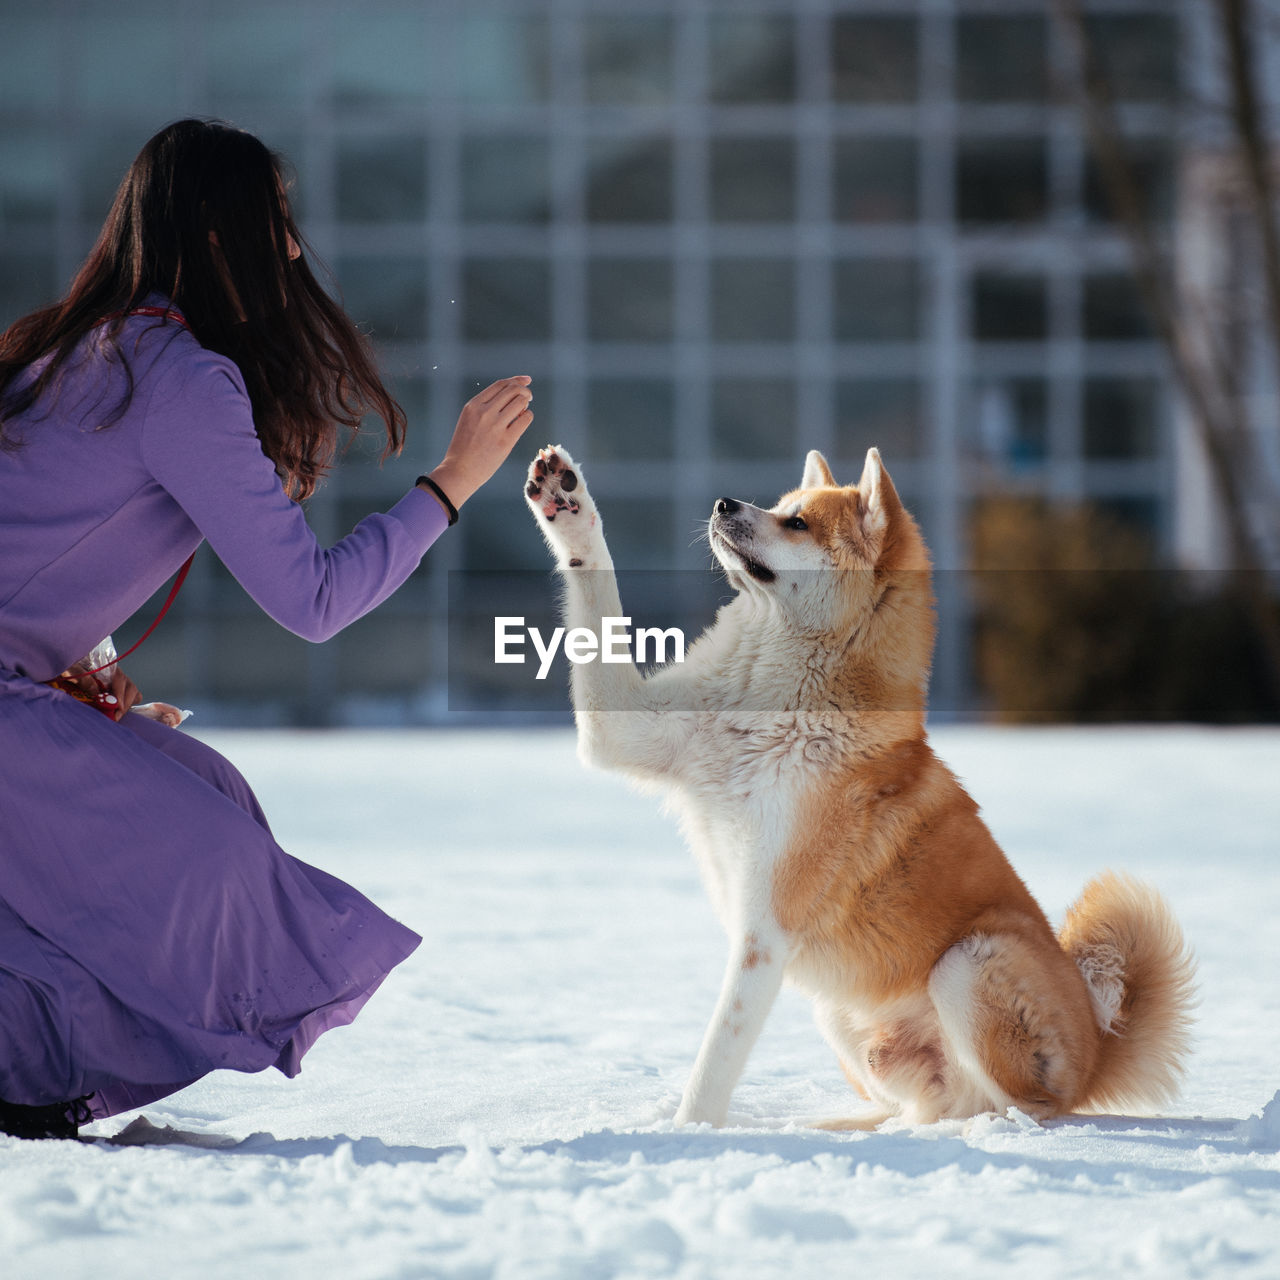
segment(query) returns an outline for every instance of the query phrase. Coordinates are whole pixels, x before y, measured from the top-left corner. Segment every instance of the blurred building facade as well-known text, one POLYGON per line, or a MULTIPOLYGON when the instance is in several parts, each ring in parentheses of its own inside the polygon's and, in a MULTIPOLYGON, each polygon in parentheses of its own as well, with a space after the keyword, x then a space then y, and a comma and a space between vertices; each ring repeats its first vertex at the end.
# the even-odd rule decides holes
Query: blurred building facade
MULTIPOLYGON (((1061 86, 1067 51, 1043 0, 629 0, 375 0, 357 5, 279 0, 0 3, 0 325, 61 293, 91 242, 119 178, 148 135, 180 115, 214 115, 253 130, 295 164, 298 219, 315 252, 332 267, 349 311, 370 330, 411 425, 405 456, 379 468, 373 450, 357 446, 308 506, 320 538, 333 542, 367 512, 389 506, 442 452, 463 400, 498 375, 532 373, 537 417, 531 437, 394 599, 326 645, 311 647, 279 630, 204 551, 172 616, 140 655, 149 690, 227 722, 448 722, 444 626, 451 570, 546 569, 546 553, 520 498, 521 475, 536 443, 559 440, 585 464, 620 566, 699 570, 709 561, 697 534, 719 493, 769 503, 798 480, 805 449, 822 448, 840 480, 856 481, 866 447, 876 444, 945 571, 965 565, 967 505, 992 488, 1096 501, 1145 526, 1167 551, 1175 544, 1172 394, 1164 362, 1147 325, 1073 104, 1061 86)), ((1172 220, 1191 5, 1184 0, 1117 0, 1088 7, 1157 211, 1172 220)), ((942 573, 934 703, 944 710, 967 705, 966 602, 960 573, 942 573)))

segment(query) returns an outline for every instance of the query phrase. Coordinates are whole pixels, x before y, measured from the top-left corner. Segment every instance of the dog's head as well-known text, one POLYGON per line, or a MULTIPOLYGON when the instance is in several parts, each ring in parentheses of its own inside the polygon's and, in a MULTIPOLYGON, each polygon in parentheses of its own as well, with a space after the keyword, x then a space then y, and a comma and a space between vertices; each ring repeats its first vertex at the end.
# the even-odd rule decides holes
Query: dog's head
POLYGON ((795 628, 843 645, 856 637, 864 654, 868 646, 896 651, 909 666, 927 668, 933 640, 932 598, 928 552, 916 523, 904 507, 876 448, 867 452, 862 476, 856 485, 838 486, 824 457, 816 451, 809 452, 799 488, 784 494, 770 510, 724 497, 715 502, 708 530, 713 551, 735 588, 773 601, 795 628))

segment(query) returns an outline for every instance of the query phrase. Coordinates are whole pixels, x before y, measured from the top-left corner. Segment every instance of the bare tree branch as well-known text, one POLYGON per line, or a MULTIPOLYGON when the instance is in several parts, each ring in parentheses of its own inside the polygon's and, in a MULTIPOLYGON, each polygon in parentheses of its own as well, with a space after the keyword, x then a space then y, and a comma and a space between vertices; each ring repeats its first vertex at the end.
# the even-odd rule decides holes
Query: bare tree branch
POLYGON ((1253 205, 1253 216, 1260 235, 1271 336, 1277 352, 1277 367, 1280 368, 1280 239, 1277 235, 1270 149, 1264 134, 1250 43, 1246 29, 1247 0, 1218 0, 1218 9, 1228 55, 1228 72, 1231 89, 1232 113, 1241 150, 1253 205))
MULTIPOLYGON (((1142 187, 1118 117, 1114 97, 1091 39, 1080 0, 1054 0, 1055 12, 1074 49, 1079 74, 1080 102, 1087 132, 1103 180, 1132 254, 1134 275, 1159 341, 1163 344, 1208 461, 1226 523, 1238 587, 1246 603, 1266 658, 1272 690, 1280 696, 1280 622, 1267 589, 1264 558, 1247 520, 1245 498, 1233 450, 1253 436, 1241 396, 1232 393, 1238 378, 1221 352, 1231 349, 1208 323, 1199 336, 1192 330, 1188 309, 1180 304, 1177 287, 1161 253, 1157 230, 1145 206, 1142 187)), ((1273 312, 1269 306, 1269 322, 1280 345, 1280 292, 1273 312)))

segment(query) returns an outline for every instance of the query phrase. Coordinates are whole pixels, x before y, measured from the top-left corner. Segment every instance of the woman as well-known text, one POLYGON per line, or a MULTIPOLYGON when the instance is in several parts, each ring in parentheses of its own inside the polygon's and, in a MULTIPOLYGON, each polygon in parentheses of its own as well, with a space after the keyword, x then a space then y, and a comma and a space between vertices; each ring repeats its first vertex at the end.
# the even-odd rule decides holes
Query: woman
POLYGON ((328 551, 319 548, 295 500, 309 496, 334 453, 339 425, 354 431, 367 411, 382 417, 390 452, 403 442, 404 415, 381 384, 364 340, 307 269, 277 160, 255 137, 221 124, 186 120, 162 130, 143 149, 124 180, 99 239, 63 301, 16 322, 0 339, 0 1131, 34 1137, 75 1136, 78 1124, 164 1097, 218 1067, 297 1073, 302 1055, 323 1030, 350 1021, 386 975, 421 940, 345 884, 286 855, 275 843, 251 790, 231 765, 207 747, 155 721, 126 713, 138 691, 117 673, 110 716, 48 684, 134 612, 204 540, 270 616, 309 640, 324 640, 384 600, 405 580, 470 495, 493 474, 532 419, 528 377, 497 381, 465 406, 444 459, 386 514, 371 515, 328 551))

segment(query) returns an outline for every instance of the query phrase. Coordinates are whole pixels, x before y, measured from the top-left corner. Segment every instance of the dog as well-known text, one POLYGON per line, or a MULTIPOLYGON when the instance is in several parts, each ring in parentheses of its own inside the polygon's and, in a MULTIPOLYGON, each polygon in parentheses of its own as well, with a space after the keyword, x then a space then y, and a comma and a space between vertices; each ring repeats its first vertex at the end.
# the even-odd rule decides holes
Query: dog
MULTIPOLYGON (((768 510, 728 498, 716 499, 708 526, 710 547, 736 593, 678 663, 645 673, 631 663, 575 662, 570 686, 582 759, 665 793, 682 824, 730 943, 722 987, 674 1122, 725 1124, 731 1096, 784 978, 806 993, 851 1085, 876 1110, 818 1127, 869 1130, 894 1117, 913 1125, 1016 1109, 1037 1120, 1082 1110, 1157 1107, 1175 1094, 1188 1050, 1195 967, 1176 920, 1157 892, 1126 876, 1106 872, 1089 883, 1057 934, 979 816, 977 806, 925 740, 925 703, 935 628, 930 559, 917 524, 904 507, 876 449, 871 449, 857 485, 839 486, 820 452, 809 452, 800 484, 768 510)), ((593 628, 623 612, 602 523, 578 466, 562 447, 548 445, 530 466, 524 493, 564 580, 565 625, 593 628)))

